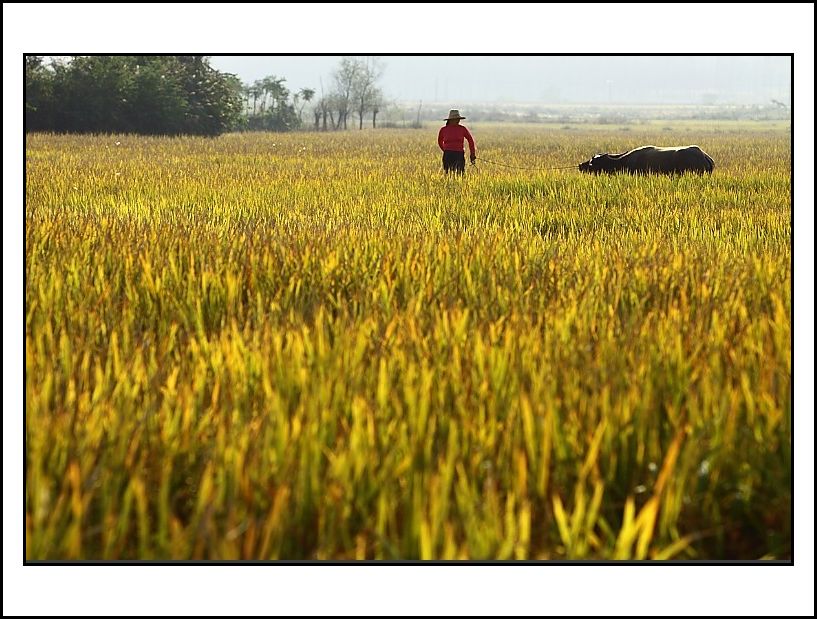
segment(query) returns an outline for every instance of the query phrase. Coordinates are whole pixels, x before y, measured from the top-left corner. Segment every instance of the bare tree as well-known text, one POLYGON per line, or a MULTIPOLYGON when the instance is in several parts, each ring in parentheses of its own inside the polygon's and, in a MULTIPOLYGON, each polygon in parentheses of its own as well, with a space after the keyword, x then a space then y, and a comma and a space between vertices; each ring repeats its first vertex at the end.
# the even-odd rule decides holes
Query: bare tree
POLYGON ((342 124, 345 125, 345 121, 348 110, 348 106, 341 94, 333 93, 326 98, 330 122, 331 127, 335 130, 339 130, 342 124), (335 112, 337 112, 337 119, 335 116, 335 112))
POLYGON ((381 93, 375 83, 382 77, 383 71, 383 65, 381 60, 376 57, 366 57, 365 60, 355 60, 358 66, 357 77, 354 83, 353 96, 356 111, 359 117, 359 129, 362 130, 363 126, 363 117, 366 112, 374 110, 377 101, 381 93))
POLYGON ((375 89, 372 95, 372 101, 371 106, 373 126, 376 130, 376 117, 384 103, 384 99, 382 91, 379 89, 375 89))
POLYGON ((328 128, 327 123, 327 119, 331 114, 331 105, 332 103, 330 97, 323 96, 317 100, 315 107, 313 110, 315 126, 313 127, 317 130, 321 130, 326 131, 328 128))
MULTIPOLYGON (((326 118, 328 114, 331 128, 335 130, 348 129, 348 116, 354 109, 359 119, 359 129, 363 129, 363 117, 370 111, 373 115, 373 126, 376 126, 376 118, 383 96, 382 91, 377 87, 377 82, 383 75, 384 65, 378 57, 357 58, 353 57, 343 57, 332 76, 332 91, 325 95, 321 79, 321 97, 317 100, 314 112, 316 130, 322 116, 324 129, 326 129, 326 118)), ((308 91, 302 91, 299 95, 308 101, 305 96, 315 94, 308 91)))
POLYGON ((335 83, 335 95, 334 100, 336 108, 338 112, 338 119, 335 128, 339 129, 342 122, 344 130, 347 128, 347 119, 351 101, 358 81, 361 68, 361 63, 354 58, 344 57, 341 61, 339 66, 333 74, 333 78, 335 83))
POLYGON ((326 95, 325 96, 322 77, 319 80, 320 88, 320 97, 316 103, 315 114, 315 129, 318 130, 320 121, 322 118, 322 130, 327 131, 327 123, 328 103, 326 95))

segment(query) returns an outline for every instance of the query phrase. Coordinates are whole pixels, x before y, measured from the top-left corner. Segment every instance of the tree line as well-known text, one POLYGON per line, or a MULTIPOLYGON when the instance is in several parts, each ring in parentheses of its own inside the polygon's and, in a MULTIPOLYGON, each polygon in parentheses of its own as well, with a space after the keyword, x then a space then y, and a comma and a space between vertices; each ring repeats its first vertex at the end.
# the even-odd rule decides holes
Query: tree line
POLYGON ((349 118, 356 118, 358 130, 363 128, 365 118, 371 117, 373 127, 377 127, 377 116, 386 99, 377 83, 383 74, 383 63, 377 58, 364 58, 344 57, 332 75, 326 93, 321 80, 320 94, 313 88, 303 88, 291 92, 285 85, 286 79, 272 75, 242 86, 245 119, 239 129, 282 131, 311 128, 318 131, 345 130, 350 127, 349 118), (304 119, 304 109, 311 103, 312 120, 304 119))
POLYGON ((333 72, 326 93, 321 79, 320 93, 313 88, 288 89, 285 78, 272 75, 245 85, 234 75, 218 71, 210 66, 208 58, 203 56, 78 56, 53 59, 47 63, 43 56, 25 56, 25 130, 77 133, 127 133, 169 135, 217 135, 227 131, 257 130, 286 131, 310 128, 323 131, 349 129, 351 116, 361 130, 365 117, 371 117, 373 127, 377 127, 377 115, 385 101, 377 82, 383 75, 383 65, 378 58, 344 57, 333 72), (311 103, 311 118, 304 112, 311 103))
POLYGON ((215 71, 204 56, 81 56, 54 60, 47 65, 40 56, 25 56, 25 125, 27 130, 79 133, 119 133, 217 135, 234 128, 241 118, 240 82, 235 76, 215 71))

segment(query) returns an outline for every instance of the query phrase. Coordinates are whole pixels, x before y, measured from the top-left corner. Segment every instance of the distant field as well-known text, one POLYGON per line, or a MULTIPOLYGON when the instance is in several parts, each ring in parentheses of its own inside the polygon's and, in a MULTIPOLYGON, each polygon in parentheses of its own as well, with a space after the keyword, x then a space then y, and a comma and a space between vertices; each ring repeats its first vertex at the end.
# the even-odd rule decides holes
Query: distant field
POLYGON ((767 132, 772 134, 791 133, 791 121, 739 121, 659 120, 645 120, 617 124, 581 123, 553 123, 549 126, 560 128, 569 127, 582 130, 596 130, 608 132, 615 131, 636 131, 640 134, 660 132, 660 142, 665 143, 672 142, 673 138, 686 136, 690 133, 715 137, 720 134, 739 134, 767 132))
MULTIPOLYGON (((618 139, 618 132, 634 131, 637 136, 651 136, 651 139, 659 140, 662 145, 675 144, 675 138, 685 139, 690 133, 696 136, 706 136, 709 141, 723 133, 744 135, 768 133, 772 139, 791 133, 791 120, 772 120, 764 121, 742 120, 695 120, 627 118, 620 122, 612 120, 602 123, 589 118, 580 117, 573 120, 526 122, 494 122, 472 123, 468 125, 476 131, 487 130, 492 132, 523 131, 532 131, 538 134, 565 131, 594 132, 605 132, 618 139)), ((424 121, 425 130, 431 130, 438 127, 437 123, 424 121)))
POLYGON ((721 123, 582 127, 472 125, 481 157, 515 166, 549 167, 577 164, 597 152, 618 152, 641 145, 698 144, 716 160, 712 177, 589 177, 574 171, 524 171, 480 163, 461 179, 442 176, 435 129, 331 133, 226 135, 218 139, 29 135, 26 142, 25 285, 26 554, 28 559, 750 559, 791 557, 791 274, 790 139, 787 125, 721 123))

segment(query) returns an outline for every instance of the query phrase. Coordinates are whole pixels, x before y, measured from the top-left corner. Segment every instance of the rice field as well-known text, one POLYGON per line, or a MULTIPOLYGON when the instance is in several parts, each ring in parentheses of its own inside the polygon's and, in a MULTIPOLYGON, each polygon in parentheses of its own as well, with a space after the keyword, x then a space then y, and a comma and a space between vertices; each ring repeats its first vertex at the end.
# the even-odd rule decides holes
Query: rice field
POLYGON ((442 176, 436 128, 320 134, 233 134, 214 139, 31 135, 26 138, 25 273, 25 507, 26 560, 214 559, 357 560, 787 559, 791 557, 791 143, 787 129, 718 126, 599 128, 471 125, 480 156, 512 166, 546 167, 577 164, 597 152, 618 152, 645 144, 698 144, 716 160, 712 177, 590 177, 573 170, 518 170, 479 162, 461 178, 442 176))

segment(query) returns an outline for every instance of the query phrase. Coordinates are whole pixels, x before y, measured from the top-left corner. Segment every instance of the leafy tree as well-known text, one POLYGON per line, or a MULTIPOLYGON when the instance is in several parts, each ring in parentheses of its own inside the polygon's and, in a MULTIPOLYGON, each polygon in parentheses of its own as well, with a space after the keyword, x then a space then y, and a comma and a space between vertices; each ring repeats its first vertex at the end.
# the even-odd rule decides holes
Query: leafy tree
POLYGON ((254 98, 252 113, 248 109, 244 128, 251 130, 280 131, 289 131, 301 127, 301 120, 295 108, 296 99, 290 102, 291 93, 285 85, 286 79, 271 75, 244 87, 244 92, 251 94, 254 98), (260 106, 256 105, 257 100, 261 102, 260 106))
POLYGON ((206 135, 217 135, 232 128, 237 124, 241 113, 240 94, 232 81, 223 74, 211 68, 203 56, 177 56, 180 66, 179 78, 185 90, 190 110, 187 114, 186 133, 206 135))
POLYGON ((140 64, 138 60, 134 68, 134 78, 132 86, 127 97, 134 122, 134 129, 137 133, 150 134, 173 134, 179 128, 185 126, 190 113, 190 106, 185 92, 176 75, 177 67, 174 59, 161 59, 140 64))
POLYGON ((53 113, 54 129, 58 131, 86 133, 123 132, 136 131, 128 114, 129 104, 127 97, 132 87, 133 74, 127 57, 115 56, 79 56, 66 63, 54 63, 53 113))
POLYGON ((52 91, 53 87, 52 73, 48 71, 41 56, 25 56, 25 125, 28 130, 50 130, 52 122, 49 116, 51 112, 50 103, 53 97, 52 91))
POLYGON ((294 95, 294 100, 295 104, 298 108, 298 115, 300 122, 304 121, 302 115, 304 106, 313 99, 315 93, 314 89, 307 88, 303 88, 294 95))
POLYGON ((50 67, 44 67, 41 57, 26 58, 26 127, 30 130, 49 130, 63 132, 130 132, 152 134, 184 134, 217 135, 238 125, 241 118, 241 98, 240 83, 235 76, 213 70, 204 56, 76 56, 66 61, 53 61, 50 67))

